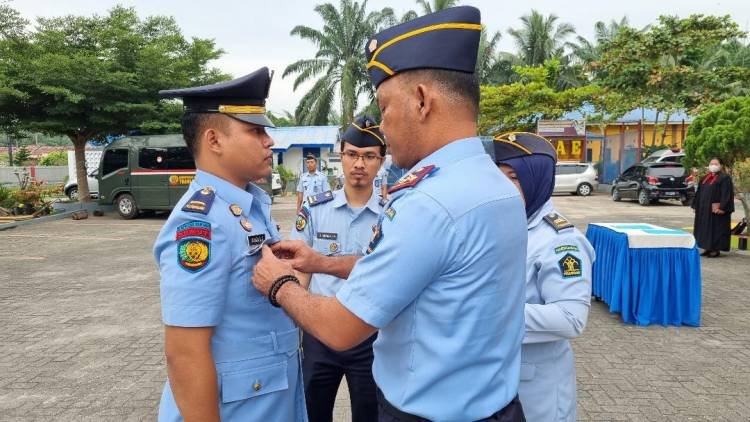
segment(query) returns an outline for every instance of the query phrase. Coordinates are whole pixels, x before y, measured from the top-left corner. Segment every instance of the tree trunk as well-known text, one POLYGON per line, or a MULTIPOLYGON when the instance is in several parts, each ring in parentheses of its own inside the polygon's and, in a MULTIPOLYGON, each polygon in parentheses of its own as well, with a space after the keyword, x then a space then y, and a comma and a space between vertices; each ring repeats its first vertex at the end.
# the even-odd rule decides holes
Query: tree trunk
MULTIPOLYGON (((661 145, 664 146, 666 134, 667 134, 667 130, 669 122, 669 118, 672 113, 670 112, 672 111, 667 110, 666 112, 665 123, 663 127, 663 129, 661 139, 661 145)), ((672 147, 671 143, 669 147, 672 147)))
POLYGON ((76 134, 74 135, 69 135, 74 147, 76 166, 76 173, 78 188, 78 198, 80 202, 85 203, 91 202, 90 193, 88 183, 88 174, 85 163, 86 163, 85 156, 85 149, 87 138, 84 134, 76 134))
MULTIPOLYGON (((738 195, 743 207, 745 218, 750 222, 750 192, 739 192, 738 195)), ((750 233, 750 225, 745 229, 745 233, 750 233)))
POLYGON ((652 145, 651 143, 652 151, 652 153, 656 146, 656 139, 657 127, 659 119, 660 111, 658 108, 656 111, 654 123, 652 130, 652 145))

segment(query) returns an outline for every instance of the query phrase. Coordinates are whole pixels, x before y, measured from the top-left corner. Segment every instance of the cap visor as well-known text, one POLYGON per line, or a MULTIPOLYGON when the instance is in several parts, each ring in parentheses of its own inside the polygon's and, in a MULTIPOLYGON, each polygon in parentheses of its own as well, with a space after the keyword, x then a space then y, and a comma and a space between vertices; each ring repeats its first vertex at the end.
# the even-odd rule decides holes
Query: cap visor
POLYGON ((244 122, 266 127, 276 127, 265 114, 250 114, 228 113, 228 115, 244 122))

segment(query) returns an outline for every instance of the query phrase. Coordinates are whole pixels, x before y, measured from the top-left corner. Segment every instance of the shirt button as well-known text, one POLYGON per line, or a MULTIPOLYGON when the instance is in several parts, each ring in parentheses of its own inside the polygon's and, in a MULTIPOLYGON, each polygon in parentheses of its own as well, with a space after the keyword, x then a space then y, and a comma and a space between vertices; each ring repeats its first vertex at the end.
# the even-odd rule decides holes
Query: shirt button
POLYGON ((253 386, 254 391, 257 392, 261 390, 262 388, 262 384, 258 381, 256 381, 253 386))

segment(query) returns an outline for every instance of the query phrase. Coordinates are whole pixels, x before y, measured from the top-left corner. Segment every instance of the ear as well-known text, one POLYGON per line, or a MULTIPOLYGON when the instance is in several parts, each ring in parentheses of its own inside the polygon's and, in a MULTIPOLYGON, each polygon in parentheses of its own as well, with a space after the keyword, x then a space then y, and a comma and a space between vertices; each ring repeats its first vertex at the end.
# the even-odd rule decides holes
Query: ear
POLYGON ((222 151, 223 143, 222 135, 219 130, 208 127, 203 133, 202 144, 203 142, 205 148, 215 154, 221 155, 222 151))
POLYGON ((431 112, 434 105, 435 98, 432 91, 428 85, 422 84, 418 84, 415 91, 416 95, 419 118, 420 121, 425 121, 431 112))

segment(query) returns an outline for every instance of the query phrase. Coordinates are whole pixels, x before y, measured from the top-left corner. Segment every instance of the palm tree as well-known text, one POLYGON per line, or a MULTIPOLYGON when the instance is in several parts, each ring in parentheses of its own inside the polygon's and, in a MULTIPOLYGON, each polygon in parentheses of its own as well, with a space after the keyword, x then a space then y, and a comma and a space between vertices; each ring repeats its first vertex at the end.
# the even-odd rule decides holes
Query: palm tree
POLYGON ((501 38, 501 33, 496 31, 494 34, 488 35, 488 32, 483 24, 481 32, 476 65, 475 72, 481 84, 486 84, 490 77, 498 57, 496 50, 497 45, 501 38))
POLYGON ((417 5, 421 6, 424 15, 432 13, 449 8, 456 6, 458 4, 458 0, 432 0, 432 2, 428 2, 427 0, 416 0, 417 5))
POLYGON ((553 58, 560 58, 564 55, 565 39, 576 32, 574 27, 567 23, 557 23, 558 17, 552 13, 547 17, 534 10, 529 14, 521 17, 522 29, 508 29, 509 34, 513 37, 518 48, 518 55, 526 65, 535 66, 541 65, 545 60, 553 58))
POLYGON ((608 24, 601 21, 596 22, 594 27, 595 31, 594 40, 590 41, 580 35, 576 37, 576 42, 569 44, 574 58, 582 64, 586 65, 594 63, 600 59, 604 44, 613 40, 622 28, 630 26, 626 16, 617 21, 611 20, 608 24))
POLYGON ((374 96, 366 71, 363 48, 370 36, 378 31, 384 25, 392 24, 395 20, 392 9, 386 8, 379 11, 366 12, 367 0, 360 3, 350 0, 341 0, 338 9, 330 3, 320 4, 313 9, 323 18, 323 30, 300 25, 292 29, 291 34, 313 42, 318 49, 314 57, 309 59, 301 59, 287 66, 282 77, 296 74, 293 87, 295 91, 302 83, 317 77, 312 87, 302 98, 295 111, 295 117, 298 124, 305 125, 328 124, 330 115, 340 115, 338 123, 343 126, 352 121, 361 95, 368 95, 371 100, 374 96), (340 101, 340 113, 334 112, 333 106, 337 96, 340 101))

